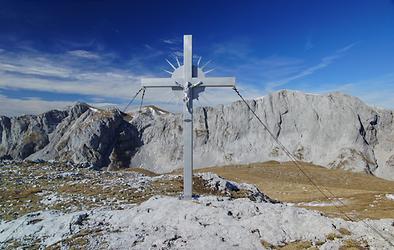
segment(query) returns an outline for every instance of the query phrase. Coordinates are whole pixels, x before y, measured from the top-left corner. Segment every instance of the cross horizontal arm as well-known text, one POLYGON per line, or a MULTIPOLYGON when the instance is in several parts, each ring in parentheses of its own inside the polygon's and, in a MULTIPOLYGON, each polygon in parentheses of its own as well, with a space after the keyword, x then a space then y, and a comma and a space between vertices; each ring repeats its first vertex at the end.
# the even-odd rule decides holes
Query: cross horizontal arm
MULTIPOLYGON (((181 79, 167 78, 144 78, 141 80, 142 86, 142 87, 149 88, 163 88, 167 87, 172 88, 178 88, 183 85, 185 80, 180 78, 181 79)), ((208 78, 192 78, 191 82, 193 85, 198 84, 202 87, 235 87, 235 78, 233 77, 210 77, 208 78)))
POLYGON ((164 78, 143 78, 141 81, 141 83, 142 87, 149 88, 156 88, 171 87, 169 88, 179 87, 178 83, 182 84, 182 79, 164 78))
POLYGON ((203 83, 199 86, 206 87, 235 87, 235 78, 233 77, 210 77, 208 78, 204 78, 198 79, 203 83))

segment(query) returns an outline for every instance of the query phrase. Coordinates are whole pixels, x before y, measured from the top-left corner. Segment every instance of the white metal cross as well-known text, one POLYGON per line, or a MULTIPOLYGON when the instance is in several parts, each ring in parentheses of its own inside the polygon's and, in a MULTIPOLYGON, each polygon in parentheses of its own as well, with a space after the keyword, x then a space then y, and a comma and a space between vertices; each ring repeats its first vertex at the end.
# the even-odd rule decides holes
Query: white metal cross
POLYGON ((184 108, 183 117, 184 125, 183 130, 184 148, 183 152, 184 166, 184 186, 183 199, 192 199, 193 153, 193 100, 198 98, 198 94, 204 91, 206 87, 235 87, 235 77, 205 77, 204 66, 199 67, 200 59, 196 65, 193 65, 192 58, 192 35, 184 35, 184 46, 183 65, 181 65, 177 59, 178 67, 176 67, 169 62, 173 70, 171 78, 146 78, 142 79, 142 88, 170 88, 176 91, 183 90, 184 94, 184 100, 185 104, 184 108))

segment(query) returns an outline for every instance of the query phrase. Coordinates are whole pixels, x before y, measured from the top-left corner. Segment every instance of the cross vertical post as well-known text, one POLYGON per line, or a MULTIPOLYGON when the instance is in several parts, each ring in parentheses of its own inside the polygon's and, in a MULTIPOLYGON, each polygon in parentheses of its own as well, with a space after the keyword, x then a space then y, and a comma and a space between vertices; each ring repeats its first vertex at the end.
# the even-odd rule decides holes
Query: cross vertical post
POLYGON ((171 74, 171 78, 143 78, 141 81, 143 88, 170 88, 174 91, 183 90, 184 95, 183 124, 183 139, 184 143, 183 152, 184 169, 183 192, 183 199, 188 200, 192 198, 193 157, 193 100, 198 98, 199 94, 203 92, 206 87, 235 87, 235 77, 205 77, 206 72, 203 71, 204 66, 200 68, 199 65, 200 59, 197 65, 193 65, 192 46, 192 35, 184 35, 184 44, 183 65, 176 67, 168 61, 167 61, 174 70, 171 74))
POLYGON ((183 116, 183 122, 184 126, 183 131, 184 147, 183 151, 184 167, 184 179, 183 177, 184 188, 183 199, 192 199, 192 192, 193 158, 193 97, 192 78, 192 39, 191 35, 185 35, 184 38, 184 80, 185 102, 183 116))

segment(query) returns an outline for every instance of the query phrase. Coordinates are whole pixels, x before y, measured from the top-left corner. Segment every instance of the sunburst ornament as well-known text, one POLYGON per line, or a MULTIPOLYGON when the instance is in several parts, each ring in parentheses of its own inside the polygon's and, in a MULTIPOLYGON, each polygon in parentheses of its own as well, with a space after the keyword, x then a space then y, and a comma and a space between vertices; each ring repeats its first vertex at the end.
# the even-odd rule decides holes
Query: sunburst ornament
MULTIPOLYGON (((201 64, 202 57, 199 57, 199 58, 196 65, 192 64, 192 77, 195 78, 205 78, 206 74, 207 74, 215 70, 215 68, 209 69, 211 70, 204 71, 204 68, 212 61, 210 60, 200 67, 200 62, 201 64)), ((183 78, 184 70, 184 65, 181 65, 179 60, 177 56, 175 56, 175 61, 176 59, 177 66, 176 66, 167 59, 165 59, 168 64, 170 65, 173 70, 174 71, 171 71, 163 69, 166 73, 170 74, 172 78, 176 79, 183 78)))
MULTIPOLYGON (((167 59, 165 59, 166 61, 171 67, 174 71, 170 71, 165 69, 162 70, 171 75, 171 78, 175 80, 175 82, 179 87, 183 89, 184 95, 183 101, 189 106, 189 101, 191 97, 189 89, 193 88, 193 99, 198 99, 200 94, 205 90, 205 87, 199 85, 203 82, 201 81, 194 84, 183 83, 183 84, 174 79, 182 79, 184 76, 185 69, 184 68, 185 66, 181 64, 177 56, 175 56, 177 67, 167 59)), ((210 60, 200 67, 200 64, 203 57, 199 57, 196 65, 192 64, 192 78, 201 79, 206 78, 206 75, 216 69, 213 68, 209 70, 205 71, 204 72, 204 68, 212 61, 210 60)))

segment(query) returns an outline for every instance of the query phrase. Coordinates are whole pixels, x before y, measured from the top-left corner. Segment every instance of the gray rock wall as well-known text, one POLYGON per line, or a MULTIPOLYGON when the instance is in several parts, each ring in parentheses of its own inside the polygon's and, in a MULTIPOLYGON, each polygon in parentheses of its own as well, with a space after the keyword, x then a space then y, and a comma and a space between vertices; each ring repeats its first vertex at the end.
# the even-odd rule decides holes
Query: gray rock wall
POLYGON ((5 159, 23 159, 35 152, 43 148, 49 141, 49 137, 58 124, 62 121, 67 114, 65 111, 51 111, 38 116, 32 116, 28 115, 19 117, 14 117, 10 118, 3 116, 0 117, 0 158, 5 159))
MULTIPOLYGON (((146 107, 142 113, 125 114, 117 110, 100 110, 81 103, 63 111, 51 111, 38 116, 25 116, 13 118, 0 117, 0 157, 14 159, 71 161, 75 163, 88 163, 97 168, 143 167, 156 172, 167 172, 182 167, 183 144, 182 139, 182 115, 163 112, 153 107, 146 107)), ((272 132, 298 159, 331 168, 341 168, 353 171, 370 173, 388 179, 394 179, 394 134, 393 111, 369 107, 357 98, 338 93, 323 95, 317 95, 291 91, 279 91, 255 100, 247 101, 272 132)), ((256 162, 271 160, 288 161, 287 157, 241 101, 224 106, 196 108, 194 118, 194 163, 196 168, 219 165, 256 162)))
MULTIPOLYGON (((354 171, 372 173, 387 179, 394 179, 393 156, 394 136, 393 111, 371 108, 357 98, 338 93, 323 95, 316 95, 290 91, 280 91, 259 99, 249 101, 250 105, 266 124, 273 133, 298 159, 331 168, 341 168, 354 171)), ((194 119, 194 163, 196 168, 210 166, 238 163, 260 162, 269 160, 288 161, 287 157, 274 141, 248 110, 243 102, 236 102, 227 106, 208 107, 196 109, 194 119)), ((148 116, 142 114, 134 118, 133 124, 144 124, 139 126, 149 125, 143 129, 142 138, 143 144, 131 160, 132 165, 141 166, 157 172, 166 172, 182 166, 182 124, 180 115, 169 114, 165 116, 148 116)))

